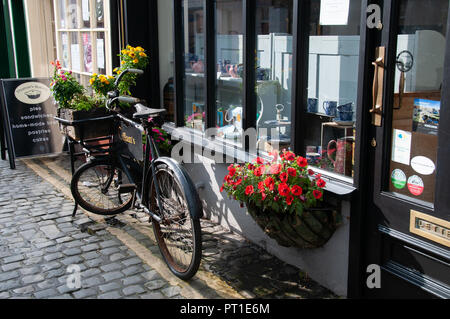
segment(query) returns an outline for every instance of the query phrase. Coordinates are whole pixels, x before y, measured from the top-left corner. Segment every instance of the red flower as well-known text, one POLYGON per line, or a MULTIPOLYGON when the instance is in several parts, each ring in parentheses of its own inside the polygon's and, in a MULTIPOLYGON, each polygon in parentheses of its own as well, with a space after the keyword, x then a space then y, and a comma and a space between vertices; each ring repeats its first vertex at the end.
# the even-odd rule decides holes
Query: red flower
POLYGON ((289 160, 287 161, 291 161, 295 160, 295 154, 291 152, 285 152, 284 155, 284 159, 289 160))
POLYGON ((265 170, 265 166, 261 166, 257 167, 257 168, 253 170, 254 175, 258 177, 263 175, 261 174, 264 174, 265 170))
POLYGON ((326 182, 323 180, 319 178, 316 183, 319 188, 324 188, 326 186, 326 182))
POLYGON ((280 195, 285 197, 290 194, 290 190, 289 186, 285 183, 280 183, 278 187, 278 191, 280 195))
POLYGON ((229 174, 232 178, 235 174, 236 172, 236 170, 234 166, 233 166, 231 166, 228 168, 229 174))
POLYGON ((233 183, 232 184, 236 186, 240 185, 242 182, 242 178, 240 178, 240 179, 233 183))
POLYGON ((230 175, 226 175, 225 178, 225 182, 229 184, 233 183, 232 182, 232 179, 230 175))
POLYGON ((264 182, 266 187, 268 187, 270 191, 273 191, 275 182, 274 183, 274 179, 271 177, 267 177, 264 182))
POLYGON ((300 186, 296 185, 294 185, 291 190, 291 191, 293 195, 298 196, 302 195, 303 191, 303 190, 300 186))
POLYGON ((248 163, 248 168, 249 170, 253 170, 254 169, 254 165, 250 163, 249 165, 248 163))
POLYGON ((297 175, 297 170, 295 168, 291 168, 291 167, 287 169, 288 174, 293 177, 296 177, 297 175))
POLYGON ((266 198, 268 196, 263 192, 261 192, 263 202, 266 198))
POLYGON ((264 182, 262 181, 258 183, 258 188, 260 191, 264 191, 265 190, 264 187, 264 182))
POLYGON ((318 199, 322 198, 322 194, 323 195, 321 191, 317 190, 314 190, 313 192, 313 196, 317 199, 318 199))
POLYGON ((312 176, 316 173, 312 170, 310 169, 309 168, 308 173, 311 177, 312 176))
POLYGON ((259 157, 258 156, 255 160, 257 164, 264 164, 264 161, 259 157))
POLYGON ((270 171, 269 169, 270 174, 273 174, 278 175, 281 171, 281 164, 274 164, 270 166, 270 171))
POLYGON ((300 167, 306 167, 308 164, 307 160, 306 159, 306 158, 300 156, 299 158, 298 156, 297 163, 300 167))
POLYGON ((252 185, 248 185, 250 186, 247 186, 245 190, 245 194, 248 196, 254 193, 254 187, 252 185))
POLYGON ((284 173, 280 174, 280 180, 284 183, 286 183, 288 179, 288 175, 285 171, 284 173))
POLYGON ((286 197, 286 202, 288 206, 289 204, 289 207, 292 203, 294 199, 295 198, 291 195, 289 195, 286 197))
POLYGON ((223 184, 220 189, 220 192, 223 192, 224 190, 224 184, 223 184))

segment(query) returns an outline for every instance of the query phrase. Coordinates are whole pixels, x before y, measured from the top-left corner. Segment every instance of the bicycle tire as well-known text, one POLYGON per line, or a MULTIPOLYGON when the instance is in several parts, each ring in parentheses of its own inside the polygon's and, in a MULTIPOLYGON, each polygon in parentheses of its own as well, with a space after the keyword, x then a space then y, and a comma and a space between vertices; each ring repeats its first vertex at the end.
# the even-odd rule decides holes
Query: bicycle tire
POLYGON ((130 209, 132 202, 132 193, 122 194, 118 193, 118 185, 128 183, 121 178, 127 178, 122 169, 112 164, 109 160, 104 159, 102 160, 95 160, 82 165, 77 169, 72 178, 71 183, 71 190, 74 200, 84 209, 95 214, 104 215, 116 215, 130 209), (102 190, 102 186, 106 186, 106 181, 110 184, 107 188, 102 190), (110 174, 114 171, 114 177, 110 174))
POLYGON ((201 261, 202 249, 201 229, 199 215, 200 217, 201 204, 195 188, 184 170, 163 163, 159 163, 156 167, 156 171, 155 175, 158 180, 159 190, 163 208, 163 213, 159 209, 156 198, 156 188, 153 178, 151 178, 151 185, 148 194, 148 201, 151 210, 162 218, 161 224, 153 219, 152 225, 159 248, 164 260, 172 272, 178 277, 184 280, 192 278, 198 270, 201 261))

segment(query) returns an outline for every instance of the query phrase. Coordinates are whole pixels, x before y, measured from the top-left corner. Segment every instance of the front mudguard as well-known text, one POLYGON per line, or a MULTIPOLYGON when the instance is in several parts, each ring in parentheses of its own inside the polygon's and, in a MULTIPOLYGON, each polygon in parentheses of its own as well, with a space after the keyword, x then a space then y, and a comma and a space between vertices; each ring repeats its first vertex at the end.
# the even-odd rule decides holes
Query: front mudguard
MULTIPOLYGON (((189 210, 192 219, 199 219, 203 217, 203 207, 196 189, 195 186, 186 170, 186 169, 173 159, 168 157, 159 157, 154 163, 156 170, 159 165, 165 165, 174 173, 176 177, 180 182, 181 186, 183 189, 185 197, 189 210)), ((147 175, 146 181, 151 184, 152 178, 152 171, 153 170, 149 169, 147 175)), ((145 191, 150 192, 150 187, 147 187, 145 191)), ((145 199, 149 198, 147 193, 144 197, 145 199)), ((147 206, 150 203, 146 203, 147 206)))

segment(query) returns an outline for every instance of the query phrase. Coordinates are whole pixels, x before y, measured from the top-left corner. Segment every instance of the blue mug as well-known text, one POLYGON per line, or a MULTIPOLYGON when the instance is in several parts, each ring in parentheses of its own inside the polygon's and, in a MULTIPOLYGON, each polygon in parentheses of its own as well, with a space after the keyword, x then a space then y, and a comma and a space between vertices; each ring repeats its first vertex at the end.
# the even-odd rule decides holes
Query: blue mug
POLYGON ((308 98, 307 105, 307 112, 312 113, 318 113, 318 99, 316 98, 308 98))
POLYGON ((353 119, 353 111, 339 111, 339 120, 342 121, 352 121, 353 119))
POLYGON ((353 111, 353 103, 349 102, 351 103, 348 103, 341 105, 337 107, 338 111, 350 112, 353 111))
POLYGON ((336 116, 337 106, 337 102, 335 101, 324 101, 323 104, 323 108, 325 111, 326 115, 331 116, 336 116))

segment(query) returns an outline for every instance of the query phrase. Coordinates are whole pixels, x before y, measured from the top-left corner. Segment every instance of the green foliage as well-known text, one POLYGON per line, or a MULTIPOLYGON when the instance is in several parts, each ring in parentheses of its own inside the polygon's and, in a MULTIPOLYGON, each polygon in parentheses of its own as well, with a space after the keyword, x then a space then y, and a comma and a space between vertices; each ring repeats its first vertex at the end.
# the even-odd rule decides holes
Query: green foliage
POLYGON ((73 76, 71 71, 62 71, 59 61, 51 62, 54 67, 54 73, 52 78, 51 87, 51 91, 54 98, 57 103, 59 108, 72 108, 70 102, 76 94, 83 94, 85 90, 77 81, 73 76))

